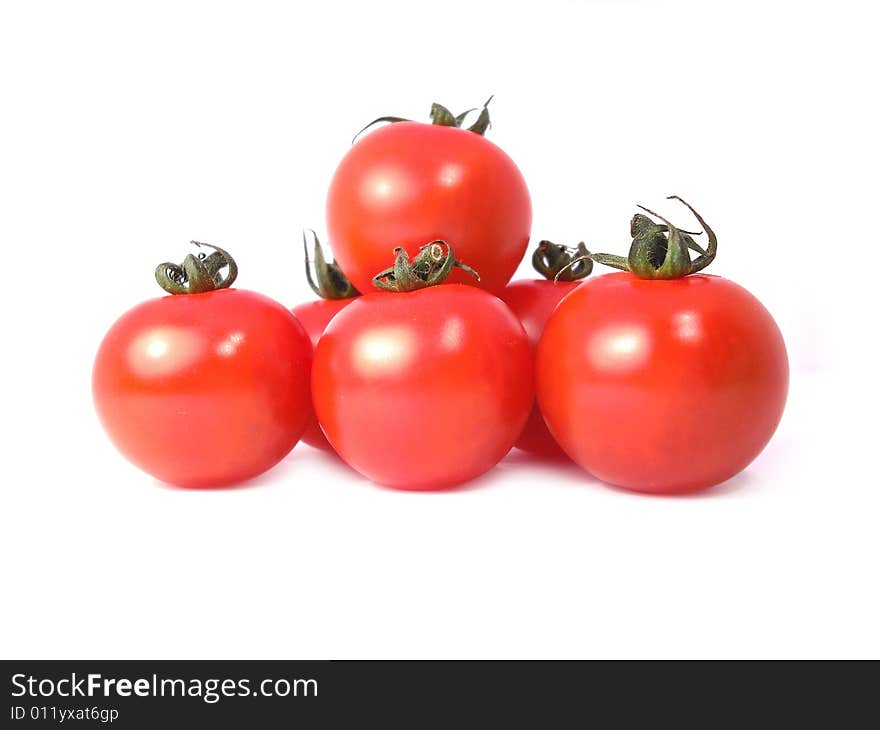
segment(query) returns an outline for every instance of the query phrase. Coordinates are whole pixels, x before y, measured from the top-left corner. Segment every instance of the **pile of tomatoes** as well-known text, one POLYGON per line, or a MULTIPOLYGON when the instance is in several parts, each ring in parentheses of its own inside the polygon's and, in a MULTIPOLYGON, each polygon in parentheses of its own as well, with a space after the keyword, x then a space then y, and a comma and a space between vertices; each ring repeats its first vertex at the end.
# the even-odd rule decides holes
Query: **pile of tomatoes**
POLYGON ((661 494, 689 492, 718 484, 743 470, 768 443, 781 418, 788 387, 788 359, 779 327, 757 299, 733 282, 702 272, 718 251, 715 233, 685 201, 703 230, 690 233, 646 209, 631 220, 632 245, 626 257, 540 241, 531 258, 542 279, 509 282, 527 250, 531 232, 531 202, 525 180, 509 156, 483 136, 490 123, 485 104, 469 127, 470 112, 456 116, 435 103, 429 124, 385 116, 386 125, 360 137, 340 162, 327 193, 327 222, 335 260, 328 260, 315 235, 311 263, 306 244, 307 276, 319 298, 290 309, 258 293, 232 288, 238 268, 226 250, 203 243, 180 264, 160 264, 155 277, 169 295, 136 305, 114 324, 99 347, 92 377, 97 413, 112 441, 131 462, 162 481, 185 487, 216 487, 240 483, 273 467, 301 440, 336 454, 372 481, 398 489, 427 490, 454 487, 487 472, 515 446, 545 459, 571 459, 600 480, 626 489, 661 494), (594 263, 622 270, 592 277, 594 263))

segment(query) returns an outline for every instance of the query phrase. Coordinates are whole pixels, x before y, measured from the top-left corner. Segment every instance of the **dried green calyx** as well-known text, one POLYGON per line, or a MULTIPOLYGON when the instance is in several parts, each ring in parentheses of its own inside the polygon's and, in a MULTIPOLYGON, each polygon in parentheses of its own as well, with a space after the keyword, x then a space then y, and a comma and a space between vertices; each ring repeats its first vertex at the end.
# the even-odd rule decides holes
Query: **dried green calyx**
POLYGON ((155 276, 158 283, 166 292, 176 295, 197 294, 230 287, 237 277, 238 270, 234 259, 223 249, 212 244, 190 241, 192 245, 199 247, 206 246, 215 250, 211 253, 187 254, 182 264, 162 263, 155 269, 155 276), (227 273, 222 273, 225 268, 227 273))
POLYGON ((575 281, 589 276, 593 268, 593 262, 583 241, 573 248, 543 240, 542 239, 532 254, 532 267, 545 278, 556 281, 575 281))
POLYGON ((319 296, 324 299, 345 299, 357 296, 361 294, 348 279, 340 267, 335 261, 327 262, 317 234, 313 230, 308 229, 313 238, 314 252, 314 277, 308 250, 306 231, 303 231, 303 241, 306 275, 310 288, 319 296))
POLYGON ((435 240, 421 247, 418 253, 411 260, 403 247, 394 248, 395 261, 393 266, 382 271, 373 278, 373 285, 380 289, 396 292, 408 292, 440 284, 446 279, 454 267, 460 268, 479 280, 479 274, 470 267, 456 260, 451 245, 441 240, 435 240))
MULTIPOLYGON (((461 128, 469 115, 479 109, 475 108, 469 109, 456 116, 444 106, 435 102, 431 108, 430 115, 431 123, 435 125, 461 128)), ((475 122, 464 129, 483 136, 490 125, 488 106, 494 96, 490 96, 479 110, 479 114, 475 122)), ((376 119, 368 124, 356 134, 352 141, 353 144, 363 132, 376 124, 386 122, 391 123, 409 121, 414 121, 406 118, 394 116, 384 116, 376 119)))
POLYGON ((693 236, 701 234, 680 229, 665 218, 642 206, 637 206, 649 214, 660 219, 663 223, 657 223, 644 214, 636 214, 631 221, 632 243, 627 257, 601 253, 589 255, 593 261, 632 273, 640 278, 653 279, 677 279, 702 270, 714 260, 717 252, 717 239, 714 232, 692 206, 677 195, 667 197, 678 200, 687 207, 698 220, 708 238, 708 243, 705 249, 695 242, 693 236), (696 252, 697 256, 692 261, 690 251, 696 252))

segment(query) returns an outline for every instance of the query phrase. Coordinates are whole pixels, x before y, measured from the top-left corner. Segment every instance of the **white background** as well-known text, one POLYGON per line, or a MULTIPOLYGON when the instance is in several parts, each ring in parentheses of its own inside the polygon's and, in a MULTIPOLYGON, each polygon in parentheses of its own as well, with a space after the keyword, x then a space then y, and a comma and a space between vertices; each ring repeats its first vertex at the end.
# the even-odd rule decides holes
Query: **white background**
POLYGON ((438 3, 4 2, 0 9, 0 244, 2 248, 3 465, 0 498, 0 655, 9 658, 660 657, 879 657, 876 385, 878 199, 877 20, 868 2, 463 2, 438 3), (355 131, 383 113, 423 118, 435 99, 457 111, 480 103, 493 92, 491 137, 517 161, 532 188, 535 239, 586 240, 590 248, 626 252, 628 220, 637 201, 683 218, 663 197, 674 192, 691 200, 721 236, 713 271, 744 284, 773 311, 787 339, 793 371, 789 405, 775 440, 745 473, 708 493, 690 498, 652 498, 611 490, 576 469, 541 466, 516 453, 465 490, 439 494, 398 493, 374 487, 331 458, 300 444, 280 466, 242 489, 203 492, 168 489, 128 465, 105 439, 91 408, 90 368, 101 335, 126 308, 160 293, 151 276, 156 262, 180 258, 190 237, 231 248, 240 264, 239 287, 260 290, 291 306, 311 296, 303 280, 299 234, 304 225, 323 231, 326 184, 355 131))

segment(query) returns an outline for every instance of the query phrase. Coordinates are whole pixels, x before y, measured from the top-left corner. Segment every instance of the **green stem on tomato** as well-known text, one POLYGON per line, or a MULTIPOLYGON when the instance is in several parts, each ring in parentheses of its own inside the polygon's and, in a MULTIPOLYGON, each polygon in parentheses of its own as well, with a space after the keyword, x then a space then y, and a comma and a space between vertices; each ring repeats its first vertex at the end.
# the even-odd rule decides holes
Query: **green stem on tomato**
POLYGON ((663 223, 657 223, 647 216, 639 213, 635 214, 631 220, 630 229, 633 240, 627 257, 603 253, 591 254, 590 258, 595 262, 632 273, 640 278, 651 279, 678 279, 702 270, 712 263, 717 253, 717 236, 695 209, 678 195, 672 195, 667 198, 677 200, 687 207, 697 219, 707 236, 709 242, 704 250, 692 237, 699 234, 678 228, 665 218, 643 206, 637 206, 650 215, 660 219, 663 223), (697 252, 697 257, 692 260, 690 251, 697 252))
MULTIPOLYGON (((474 108, 470 109, 456 116, 446 107, 436 102, 432 104, 429 116, 433 125, 461 128, 468 115, 478 109, 474 108)), ((477 119, 467 130, 482 136, 491 125, 488 107, 495 95, 488 98, 481 108, 477 119)), ((352 144, 369 128, 379 123, 392 123, 408 121, 414 121, 407 118, 395 116, 382 116, 374 120, 361 129, 352 140, 352 144)))
POLYGON ((411 260, 404 248, 398 247, 394 249, 395 260, 394 265, 378 273, 372 280, 376 288, 396 292, 408 292, 443 283, 454 267, 460 268, 479 280, 480 276, 475 270, 456 259, 451 245, 441 240, 436 240, 420 247, 419 252, 411 260))
POLYGON ((312 234, 314 246, 314 277, 313 277, 305 229, 303 233, 303 241, 306 275, 310 287, 320 298, 334 300, 351 298, 361 294, 345 275, 341 268, 335 261, 327 262, 319 239, 314 230, 308 229, 312 234))
POLYGON ((559 281, 574 281, 587 277, 592 272, 593 262, 584 242, 580 242, 575 249, 545 240, 541 240, 532 255, 532 264, 534 269, 548 280, 559 281))
POLYGON ((175 295, 198 294, 230 287, 237 277, 238 271, 237 264, 228 252, 216 245, 194 241, 189 242, 198 247, 206 246, 215 250, 207 255, 201 252, 196 255, 188 254, 181 265, 168 262, 160 264, 155 270, 156 281, 166 292, 175 295), (225 276, 220 272, 225 268, 225 276))

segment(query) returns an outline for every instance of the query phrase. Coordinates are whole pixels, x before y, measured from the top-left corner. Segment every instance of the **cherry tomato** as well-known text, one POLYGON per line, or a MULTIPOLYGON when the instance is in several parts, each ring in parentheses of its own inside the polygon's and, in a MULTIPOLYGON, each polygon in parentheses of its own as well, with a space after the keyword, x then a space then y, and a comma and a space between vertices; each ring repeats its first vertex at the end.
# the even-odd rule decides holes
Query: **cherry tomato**
MULTIPOLYGON (((500 296, 522 323, 532 346, 536 347, 547 321, 561 300, 582 282, 555 282, 543 280, 525 280, 513 282, 507 286, 500 296)), ((537 402, 535 401, 523 431, 514 445, 518 448, 543 457, 558 457, 565 455, 548 430, 537 402)))
POLYGON ((671 280, 645 280, 628 273, 604 275, 585 282, 563 300, 548 321, 538 347, 536 371, 537 395, 544 418, 553 436, 571 458, 600 480, 629 489, 654 493, 679 493, 701 489, 724 481, 744 469, 765 447, 781 419, 788 388, 788 361, 782 335, 768 311, 745 289, 723 278, 699 273, 671 280))
POLYGON ((474 287, 444 284, 406 293, 372 293, 357 298, 335 316, 317 345, 312 376, 312 397, 317 416, 330 443, 344 460, 369 479, 394 488, 417 490, 439 489, 462 483, 489 470, 508 452, 522 429, 533 400, 532 350, 520 323, 501 300, 474 287))
POLYGON ((439 239, 453 243, 458 256, 482 275, 478 283, 460 271, 453 272, 448 282, 473 284, 498 294, 510 279, 523 256, 530 237, 531 202, 524 178, 508 154, 476 132, 449 126, 400 121, 374 131, 361 138, 343 158, 332 180, 327 197, 327 223, 336 258, 355 286, 362 292, 371 291, 371 278, 386 265, 389 246, 403 246, 412 255, 427 241, 439 239))
MULTIPOLYGON (((332 318, 353 300, 352 297, 347 299, 324 299, 312 301, 294 307, 292 311, 304 328, 309 337, 313 348, 317 347, 318 342, 332 318)), ((333 450, 322 431, 316 417, 312 413, 301 440, 316 448, 332 452, 333 450)))
MULTIPOLYGON (((537 345, 547 321, 561 300, 582 282, 578 280, 589 275, 593 267, 583 242, 575 250, 546 241, 541 241, 532 256, 533 267, 546 279, 513 281, 503 291, 500 296, 521 322, 534 349, 537 345)), ((547 458, 563 457, 564 453, 548 430, 536 400, 528 420, 515 446, 520 449, 547 458)))
MULTIPOLYGON (((303 237, 306 277, 310 287, 320 299, 295 306, 292 311, 303 325, 311 341, 312 347, 316 347, 319 340, 331 319, 355 297, 360 295, 336 262, 326 258, 320 240, 315 232, 311 230, 314 250, 314 261, 309 258, 307 234, 304 230, 303 237)), ((319 449, 332 452, 332 448, 323 433, 312 409, 303 439, 308 444, 319 449)))
POLYGON ((111 328, 99 347, 93 370, 93 396, 99 418, 114 444, 133 464, 160 480, 183 487, 210 487, 230 485, 255 476, 275 465, 292 449, 304 431, 309 415, 309 375, 311 347, 307 334, 293 315, 278 302, 251 291, 225 289, 168 296, 145 301, 124 314, 111 328))

